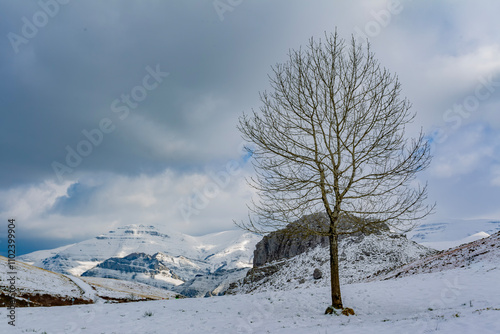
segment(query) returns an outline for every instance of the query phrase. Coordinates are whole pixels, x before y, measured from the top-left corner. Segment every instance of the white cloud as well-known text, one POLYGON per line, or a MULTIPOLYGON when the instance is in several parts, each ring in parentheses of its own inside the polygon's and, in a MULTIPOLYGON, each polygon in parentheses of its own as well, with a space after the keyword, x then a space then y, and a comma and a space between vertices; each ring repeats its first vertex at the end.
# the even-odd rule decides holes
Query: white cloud
POLYGON ((475 170, 482 161, 491 154, 491 148, 487 148, 479 151, 477 150, 466 152, 458 153, 453 156, 439 157, 434 163, 433 169, 436 175, 440 177, 452 177, 467 174, 475 170))
POLYGON ((493 186, 497 186, 500 187, 500 165, 496 165, 492 167, 492 172, 491 170, 492 178, 491 183, 493 186))
POLYGON ((0 200, 4 205, 4 210, 2 213, 7 216, 28 221, 42 215, 53 206, 57 198, 66 195, 67 188, 72 184, 68 181, 62 184, 59 184, 52 181, 46 181, 36 185, 24 186, 0 192, 0 200))
POLYGON ((60 185, 48 182, 25 189, 14 189, 0 194, 1 199, 9 199, 6 206, 10 208, 2 213, 10 217, 15 217, 30 234, 45 237, 70 239, 88 237, 102 233, 115 226, 129 224, 151 224, 191 234, 201 234, 235 228, 232 219, 240 220, 245 218, 247 210, 246 206, 252 194, 243 178, 245 173, 242 168, 234 175, 229 175, 223 166, 220 170, 216 170, 218 177, 213 173, 180 173, 169 170, 155 176, 143 175, 134 177, 114 176, 99 180, 88 177, 80 179, 78 185, 84 190, 68 190, 75 184, 70 182, 60 185), (64 200, 57 205, 57 198, 64 200), (181 208, 180 201, 186 204, 181 208), (194 198, 194 202, 185 201, 194 198), (186 210, 191 210, 186 216, 186 210))
POLYGON ((491 129, 483 125, 472 125, 461 129, 449 137, 446 142, 436 145, 434 154, 435 156, 430 168, 431 174, 439 178, 450 178, 475 172, 489 165, 494 157, 495 151, 499 144, 492 140, 491 129))
POLYGON ((429 69, 427 75, 430 84, 436 87, 440 87, 439 93, 452 96, 458 92, 473 94, 475 86, 480 83, 481 79, 500 72, 500 59, 498 56, 500 53, 500 44, 496 44, 482 45, 466 53, 460 54, 440 54, 429 63, 429 69))

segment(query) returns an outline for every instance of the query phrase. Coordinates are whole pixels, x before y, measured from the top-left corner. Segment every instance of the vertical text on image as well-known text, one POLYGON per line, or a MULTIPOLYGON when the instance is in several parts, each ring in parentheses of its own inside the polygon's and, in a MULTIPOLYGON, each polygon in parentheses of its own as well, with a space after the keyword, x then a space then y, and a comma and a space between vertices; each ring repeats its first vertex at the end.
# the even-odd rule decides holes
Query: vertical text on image
POLYGON ((15 237, 15 219, 8 219, 8 266, 7 277, 8 275, 7 283, 8 281, 7 288, 8 286, 7 292, 10 298, 9 305, 8 303, 7 308, 8 312, 7 317, 9 319, 8 324, 15 327, 16 313, 15 307, 16 301, 16 279, 17 273, 15 270, 16 247, 15 246, 16 242, 15 237))

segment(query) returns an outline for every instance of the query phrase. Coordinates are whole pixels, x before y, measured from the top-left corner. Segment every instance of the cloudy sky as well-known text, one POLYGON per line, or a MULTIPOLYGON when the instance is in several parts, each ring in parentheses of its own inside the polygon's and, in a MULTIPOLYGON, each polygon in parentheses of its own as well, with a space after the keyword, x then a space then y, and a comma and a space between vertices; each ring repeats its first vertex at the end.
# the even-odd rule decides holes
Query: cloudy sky
POLYGON ((500 219, 500 40, 499 1, 411 1, 251 0, 95 1, 41 0, 41 1, 0 1, 0 100, 2 117, 0 123, 0 180, 1 254, 5 254, 7 218, 16 218, 18 254, 44 248, 51 248, 92 237, 118 226, 133 223, 151 224, 195 235, 235 228, 232 221, 245 218, 252 193, 243 178, 252 173, 250 157, 245 154, 236 124, 241 113, 259 107, 258 92, 267 89, 270 66, 286 60, 288 50, 305 45, 310 37, 320 37, 336 28, 342 37, 368 38, 380 63, 398 76, 418 115, 413 125, 415 130, 422 127, 432 141, 434 160, 429 170, 418 177, 429 182, 429 200, 438 204, 433 220, 453 218, 468 219, 485 218, 500 219))

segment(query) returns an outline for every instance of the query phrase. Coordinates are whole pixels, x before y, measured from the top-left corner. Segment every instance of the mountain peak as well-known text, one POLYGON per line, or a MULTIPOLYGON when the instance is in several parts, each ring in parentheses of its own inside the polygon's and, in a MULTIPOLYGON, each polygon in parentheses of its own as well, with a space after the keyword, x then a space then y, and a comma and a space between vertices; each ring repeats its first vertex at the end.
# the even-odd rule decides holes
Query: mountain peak
POLYGON ((123 236, 130 237, 140 237, 146 235, 148 235, 165 238, 170 238, 169 234, 161 233, 154 225, 132 224, 128 224, 130 225, 120 226, 113 230, 111 230, 104 234, 97 236, 96 239, 107 239, 114 238, 118 236, 123 237, 123 236))

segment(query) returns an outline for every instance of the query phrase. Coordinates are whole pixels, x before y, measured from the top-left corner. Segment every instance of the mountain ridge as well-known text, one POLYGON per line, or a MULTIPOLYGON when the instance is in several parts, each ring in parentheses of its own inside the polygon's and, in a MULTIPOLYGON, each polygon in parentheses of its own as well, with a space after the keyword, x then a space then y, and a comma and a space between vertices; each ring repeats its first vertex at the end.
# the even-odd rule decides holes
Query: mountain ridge
POLYGON ((227 281, 240 278, 242 273, 252 267, 254 245, 260 240, 260 236, 240 230, 217 232, 195 237, 177 232, 166 232, 150 225, 133 224, 120 227, 90 239, 81 242, 51 250, 40 251, 20 256, 19 260, 29 263, 41 268, 64 274, 76 276, 84 275, 88 277, 104 277, 136 281, 172 290, 185 282, 189 282, 185 287, 176 290, 193 298, 213 294, 222 285, 228 285, 227 281), (136 254, 136 258, 130 258, 131 254, 136 254), (197 280, 205 282, 200 284, 197 280))

